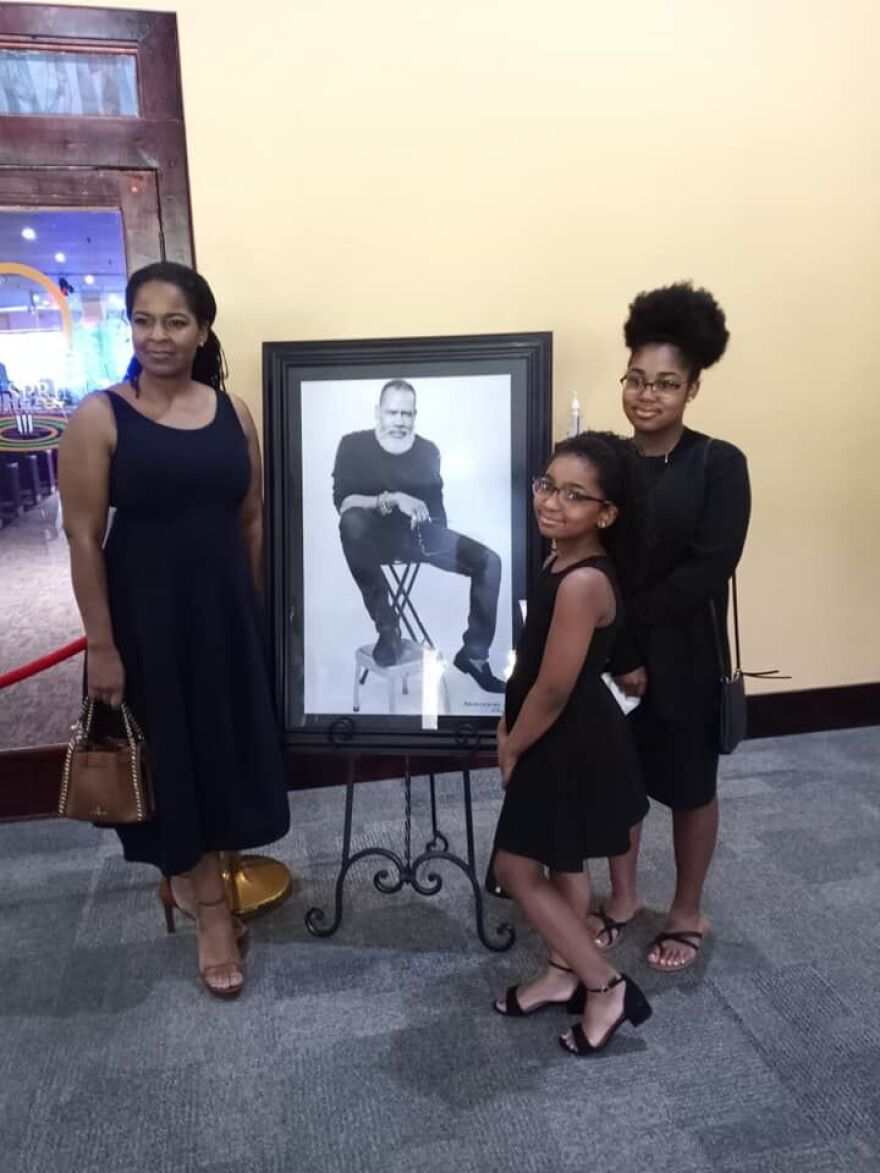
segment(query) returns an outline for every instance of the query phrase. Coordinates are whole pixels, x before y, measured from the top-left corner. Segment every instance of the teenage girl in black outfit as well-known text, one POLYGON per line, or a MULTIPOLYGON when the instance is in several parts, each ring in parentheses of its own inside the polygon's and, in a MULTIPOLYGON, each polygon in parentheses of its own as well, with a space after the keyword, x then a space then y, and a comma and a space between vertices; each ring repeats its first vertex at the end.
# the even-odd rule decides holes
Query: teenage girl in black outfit
MULTIPOLYGON (((718 823, 717 781, 719 709, 719 674, 710 600, 714 601, 726 648, 727 585, 743 551, 750 513, 750 489, 745 456, 733 445, 685 428, 683 414, 700 389, 700 373, 720 359, 729 340, 723 312, 709 293, 683 283, 641 294, 633 301, 624 331, 630 362, 622 380, 624 411, 633 427, 633 441, 642 456, 650 497, 650 535, 645 582, 627 609, 627 626, 618 639, 611 661, 616 681, 626 693, 643 698, 632 718, 647 795, 672 809, 677 883, 664 929, 652 942, 646 959, 653 968, 669 973, 693 964, 709 926, 701 911, 702 891, 715 846, 718 823)), ((640 828, 633 828, 629 853, 610 860, 612 897, 591 919, 600 949, 612 946, 640 907, 635 886, 640 828)))

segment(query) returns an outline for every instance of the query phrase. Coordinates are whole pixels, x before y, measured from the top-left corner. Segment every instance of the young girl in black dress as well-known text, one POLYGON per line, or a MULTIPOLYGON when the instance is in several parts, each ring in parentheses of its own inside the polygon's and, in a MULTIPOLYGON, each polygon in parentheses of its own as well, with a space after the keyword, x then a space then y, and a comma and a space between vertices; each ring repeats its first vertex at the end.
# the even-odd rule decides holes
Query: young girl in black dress
POLYGON ((602 678, 622 615, 620 590, 633 588, 642 540, 642 497, 638 457, 625 440, 608 433, 587 432, 558 444, 545 474, 533 481, 534 509, 541 534, 554 542, 555 550, 530 596, 525 626, 517 648, 516 666, 507 688, 505 714, 498 728, 498 754, 505 797, 496 833, 494 871, 497 880, 544 939, 550 951, 548 967, 537 979, 507 990, 494 1009, 508 1016, 524 1016, 550 1005, 562 1005, 583 1018, 559 1040, 570 1053, 587 1054, 603 1049, 625 1020, 637 1026, 648 1018, 652 1009, 633 980, 615 970, 597 948, 585 921, 589 891, 584 872, 585 859, 626 852, 631 828, 643 818, 647 808, 626 718, 602 678))

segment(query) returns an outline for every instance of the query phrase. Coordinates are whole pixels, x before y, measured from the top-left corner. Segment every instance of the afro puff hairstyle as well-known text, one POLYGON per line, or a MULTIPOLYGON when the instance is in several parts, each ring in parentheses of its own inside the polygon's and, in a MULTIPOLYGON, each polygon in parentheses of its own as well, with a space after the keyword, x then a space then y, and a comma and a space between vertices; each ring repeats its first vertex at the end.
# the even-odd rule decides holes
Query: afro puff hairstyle
POLYGON ((668 343, 677 347, 692 368, 691 377, 696 378, 702 370, 716 363, 725 351, 729 336, 724 313, 712 295, 705 289, 694 289, 691 282, 681 282, 638 294, 629 307, 629 315, 624 327, 624 340, 631 353, 650 343, 668 343))

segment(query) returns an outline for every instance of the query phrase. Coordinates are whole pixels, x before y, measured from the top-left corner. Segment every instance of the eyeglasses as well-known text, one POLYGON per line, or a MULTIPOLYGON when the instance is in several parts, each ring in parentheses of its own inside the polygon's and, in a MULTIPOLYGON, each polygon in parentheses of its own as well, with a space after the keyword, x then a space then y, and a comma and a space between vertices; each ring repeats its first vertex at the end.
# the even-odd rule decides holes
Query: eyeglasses
POLYGON ((671 395, 679 391, 684 384, 680 381, 664 378, 653 381, 645 380, 641 375, 634 372, 627 372, 620 381, 625 390, 640 394, 649 388, 657 395, 671 395))
POLYGON ((535 497, 539 499, 545 500, 557 493, 560 501, 568 505, 576 505, 591 501, 606 505, 612 504, 605 499, 590 495, 572 487, 564 486, 557 486, 549 477, 539 476, 532 479, 532 490, 535 497))

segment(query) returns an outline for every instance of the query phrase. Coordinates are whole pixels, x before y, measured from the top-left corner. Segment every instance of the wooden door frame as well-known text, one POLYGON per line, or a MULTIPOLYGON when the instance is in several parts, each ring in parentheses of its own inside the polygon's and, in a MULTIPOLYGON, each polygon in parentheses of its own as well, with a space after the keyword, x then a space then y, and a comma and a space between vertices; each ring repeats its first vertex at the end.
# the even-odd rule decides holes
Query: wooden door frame
POLYGON ((136 57, 140 115, 127 118, 0 115, 0 168, 89 168, 155 172, 166 259, 193 264, 191 216, 176 16, 172 13, 0 3, 0 39, 5 47, 84 48, 131 51, 136 57))
MULTIPOLYGON (((0 43, 6 48, 83 49, 131 52, 136 58, 140 114, 129 118, 0 115, 0 168, 13 186, 22 182, 21 172, 52 169, 41 185, 49 198, 22 198, 21 203, 51 206, 66 191, 106 191, 113 205, 123 208, 125 193, 119 190, 123 172, 150 173, 143 177, 159 216, 159 248, 165 259, 193 265, 194 256, 176 15, 169 13, 33 4, 0 3, 0 43)), ((25 817, 54 810, 63 747, 46 746, 0 751, 0 817, 25 817)), ((134 267, 163 257, 135 253, 128 258, 134 267)))
POLYGON ((73 169, 61 168, 41 169, 41 180, 38 188, 33 187, 33 169, 0 167, 0 206, 32 207, 42 209, 57 207, 67 210, 108 210, 120 212, 122 217, 122 232, 127 272, 131 272, 156 260, 163 252, 156 172, 150 170, 142 171, 107 169, 73 169))

